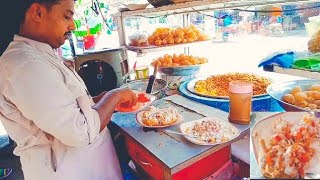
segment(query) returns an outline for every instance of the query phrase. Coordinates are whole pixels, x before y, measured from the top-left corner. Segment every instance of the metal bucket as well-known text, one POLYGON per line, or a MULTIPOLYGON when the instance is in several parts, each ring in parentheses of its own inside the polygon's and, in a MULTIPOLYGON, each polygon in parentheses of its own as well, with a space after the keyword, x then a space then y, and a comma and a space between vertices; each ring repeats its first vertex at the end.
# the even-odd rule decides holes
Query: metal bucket
MULTIPOLYGON (((121 86, 122 87, 126 87, 132 90, 138 90, 136 91, 146 92, 147 87, 149 79, 144 79, 142 80, 133 80, 121 86)), ((167 87, 167 82, 161 79, 156 79, 154 83, 153 88, 151 94, 152 95, 156 96, 159 100, 160 99, 165 95, 165 90, 167 87)))

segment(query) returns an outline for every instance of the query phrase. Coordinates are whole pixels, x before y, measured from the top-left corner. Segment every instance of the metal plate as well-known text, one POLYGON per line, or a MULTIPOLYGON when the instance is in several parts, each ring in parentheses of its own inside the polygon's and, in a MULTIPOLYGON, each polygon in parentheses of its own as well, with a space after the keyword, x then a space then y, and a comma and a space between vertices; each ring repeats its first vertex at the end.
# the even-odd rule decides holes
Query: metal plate
MULTIPOLYGON (((291 81, 278 83, 274 83, 272 84, 267 87, 267 93, 274 99, 287 111, 309 111, 305 109, 288 103, 281 100, 285 94, 291 93, 289 92, 295 87, 300 86, 303 91, 307 90, 311 85, 320 84, 320 80, 297 80, 295 81, 291 81)), ((317 111, 318 114, 320 114, 320 111, 317 111)))
MULTIPOLYGON (((205 97, 213 98, 222 99, 229 99, 229 96, 212 96, 204 94, 198 93, 194 88, 197 81, 201 80, 205 80, 210 77, 213 77, 211 76, 207 76, 205 77, 201 77, 194 79, 189 82, 188 82, 187 86, 187 90, 194 94, 205 97)), ((266 92, 265 94, 258 95, 254 95, 251 97, 256 98, 266 96, 268 95, 266 92)))
MULTIPOLYGON (((148 83, 148 79, 145 79, 141 80, 134 80, 127 83, 121 86, 121 88, 130 88, 128 89, 144 92, 146 92, 147 87, 148 83)), ((150 94, 156 96, 157 98, 161 98, 163 96, 164 92, 164 91, 167 87, 167 82, 161 79, 156 79, 153 86, 152 91, 150 94)))
POLYGON ((158 72, 163 75, 178 76, 188 76, 197 74, 200 70, 203 64, 200 64, 198 65, 180 66, 176 67, 160 67, 158 68, 158 72))

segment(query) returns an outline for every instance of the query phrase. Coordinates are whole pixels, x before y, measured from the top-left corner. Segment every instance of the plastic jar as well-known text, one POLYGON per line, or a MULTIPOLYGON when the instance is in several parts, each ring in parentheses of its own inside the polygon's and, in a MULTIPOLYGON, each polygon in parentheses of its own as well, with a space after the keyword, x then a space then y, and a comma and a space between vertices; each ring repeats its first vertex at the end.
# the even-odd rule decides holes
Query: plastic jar
POLYGON ((229 83, 229 121, 233 123, 244 124, 250 124, 251 109, 252 103, 253 88, 253 84, 244 82, 237 81, 233 81, 229 83))
POLYGON ((144 79, 148 78, 149 76, 149 67, 145 66, 140 66, 142 67, 137 67, 135 70, 136 78, 137 80, 144 79))

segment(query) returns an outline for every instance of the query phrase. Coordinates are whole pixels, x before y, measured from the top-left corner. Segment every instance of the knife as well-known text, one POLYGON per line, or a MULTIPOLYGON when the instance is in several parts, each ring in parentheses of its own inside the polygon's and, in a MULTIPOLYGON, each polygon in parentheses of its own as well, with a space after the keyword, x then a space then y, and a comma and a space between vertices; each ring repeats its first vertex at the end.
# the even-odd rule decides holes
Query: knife
POLYGON ((150 94, 152 91, 153 85, 156 78, 156 76, 158 69, 158 64, 156 64, 154 68, 153 76, 152 74, 149 78, 149 79, 146 91, 147 94, 150 94))

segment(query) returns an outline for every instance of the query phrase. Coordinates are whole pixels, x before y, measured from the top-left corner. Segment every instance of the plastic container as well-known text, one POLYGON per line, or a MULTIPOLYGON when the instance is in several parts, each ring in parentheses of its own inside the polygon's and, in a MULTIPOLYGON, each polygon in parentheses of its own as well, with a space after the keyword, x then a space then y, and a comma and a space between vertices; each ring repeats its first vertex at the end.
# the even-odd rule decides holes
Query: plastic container
POLYGON ((164 75, 159 76, 168 83, 168 88, 171 90, 177 90, 180 85, 184 82, 188 80, 190 80, 196 77, 195 76, 195 75, 182 76, 178 76, 164 75))
POLYGON ((94 35, 87 35, 89 36, 85 36, 84 39, 84 44, 85 50, 93 49, 95 45, 95 39, 94 35))
POLYGON ((229 110, 229 121, 233 123, 242 124, 250 124, 250 120, 252 105, 253 88, 253 84, 237 81, 233 81, 229 83, 229 99, 230 103, 229 110))
POLYGON ((135 70, 134 70, 136 75, 136 79, 138 80, 143 79, 145 79, 149 77, 149 67, 145 66, 142 66, 135 68, 135 70))

